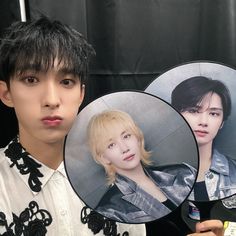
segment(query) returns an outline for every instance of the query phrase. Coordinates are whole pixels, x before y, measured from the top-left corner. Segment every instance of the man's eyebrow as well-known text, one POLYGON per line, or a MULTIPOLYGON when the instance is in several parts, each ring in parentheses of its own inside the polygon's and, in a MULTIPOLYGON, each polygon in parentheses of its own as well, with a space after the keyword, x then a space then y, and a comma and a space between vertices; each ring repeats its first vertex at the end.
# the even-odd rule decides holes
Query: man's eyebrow
POLYGON ((41 72, 33 69, 27 69, 25 70, 18 70, 15 72, 15 76, 19 77, 22 76, 32 76, 37 75, 37 73, 41 72))
POLYGON ((217 111, 219 110, 222 111, 223 109, 224 108, 216 107, 210 107, 209 110, 214 111, 218 110, 217 111))
POLYGON ((120 134, 123 135, 129 131, 125 130, 120 134))
POLYGON ((36 64, 25 64, 27 65, 23 65, 17 68, 16 71, 17 73, 21 74, 27 72, 37 72, 42 70, 41 66, 36 64))
POLYGON ((200 105, 194 105, 189 107, 188 106, 187 110, 192 109, 201 109, 203 107, 200 105))
POLYGON ((58 73, 62 74, 66 74, 77 75, 73 69, 65 67, 62 67, 58 69, 58 73))
POLYGON ((75 74, 75 72, 74 68, 70 68, 65 66, 57 66, 59 67, 50 66, 50 65, 46 67, 44 65, 32 63, 28 63, 30 64, 21 65, 15 70, 21 72, 27 71, 42 72, 46 72, 51 69, 55 69, 56 70, 60 73, 67 74, 75 74))
MULTIPOLYGON (((209 107, 205 110, 216 111, 223 111, 223 108, 219 107, 209 107)), ((202 108, 202 106, 201 105, 197 105, 191 108, 193 108, 198 109, 196 110, 201 110, 202 108)), ((190 107, 189 109, 191 109, 190 107)))

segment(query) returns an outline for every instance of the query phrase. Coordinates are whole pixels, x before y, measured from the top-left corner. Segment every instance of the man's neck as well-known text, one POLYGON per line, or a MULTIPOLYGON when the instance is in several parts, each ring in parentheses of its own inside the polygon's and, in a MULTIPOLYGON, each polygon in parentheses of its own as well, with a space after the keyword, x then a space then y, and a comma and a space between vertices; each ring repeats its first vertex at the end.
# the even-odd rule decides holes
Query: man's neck
POLYGON ((199 155, 200 163, 198 176, 197 181, 203 181, 204 179, 205 174, 209 169, 211 165, 212 155, 212 143, 210 143, 208 144, 199 146, 199 155))
POLYGON ((31 140, 26 142, 20 135, 19 139, 21 140, 19 140, 21 144, 26 150, 31 155, 37 160, 50 168, 55 169, 57 169, 63 160, 63 146, 64 140, 59 141, 54 143, 46 143, 42 142, 39 140, 31 140))
POLYGON ((141 179, 146 177, 145 173, 141 164, 140 162, 140 165, 139 165, 135 168, 131 170, 120 171, 116 171, 120 174, 127 177, 137 183, 139 183, 139 182, 141 179))

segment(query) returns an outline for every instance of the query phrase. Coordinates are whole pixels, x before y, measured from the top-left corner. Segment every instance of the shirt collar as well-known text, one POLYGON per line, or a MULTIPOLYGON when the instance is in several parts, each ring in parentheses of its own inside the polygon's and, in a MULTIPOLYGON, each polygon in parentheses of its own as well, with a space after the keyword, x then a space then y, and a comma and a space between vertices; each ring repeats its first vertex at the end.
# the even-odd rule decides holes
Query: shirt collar
POLYGON ((50 168, 37 160, 26 151, 19 142, 17 138, 14 138, 5 149, 4 152, 10 168, 12 168, 16 173, 23 181, 27 185, 34 195, 37 195, 44 187, 53 175, 57 172, 63 176, 63 177, 67 178, 63 161, 56 170, 50 168))
POLYGON ((220 153, 215 149, 213 151, 212 160, 210 168, 210 170, 214 170, 213 171, 218 173, 221 174, 225 175, 229 175, 229 165, 228 160, 224 155, 220 153))

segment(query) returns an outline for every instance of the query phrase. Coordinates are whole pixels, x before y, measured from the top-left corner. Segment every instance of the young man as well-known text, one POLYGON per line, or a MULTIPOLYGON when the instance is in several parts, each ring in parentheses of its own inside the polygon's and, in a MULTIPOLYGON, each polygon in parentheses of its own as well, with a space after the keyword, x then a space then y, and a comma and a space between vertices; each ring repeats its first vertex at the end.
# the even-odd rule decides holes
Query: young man
MULTIPOLYGON (((0 234, 9 235, 93 235, 87 224, 91 219, 87 213, 83 216, 83 204, 73 191, 65 172, 63 161, 63 146, 65 137, 72 125, 84 96, 85 85, 84 84, 87 73, 89 58, 94 52, 93 48, 88 44, 82 35, 73 29, 56 21, 51 21, 45 17, 31 22, 19 22, 12 25, 0 45, 0 98, 5 105, 14 109, 18 120, 19 134, 6 148, 0 150, 0 234)), ((114 231, 113 235, 116 235, 116 231, 121 232, 128 231, 130 235, 145 235, 145 229, 143 225, 118 225, 118 229, 110 222, 113 227, 107 227, 109 221, 103 220, 96 231, 91 222, 89 227, 102 235, 107 233, 103 231, 114 231)))
POLYGON ((231 111, 231 98, 228 88, 220 81, 201 76, 196 76, 185 80, 175 87, 172 93, 172 105, 183 115, 190 126, 195 136, 199 149, 199 153, 200 163, 197 181, 191 194, 189 199, 199 201, 216 200, 231 196, 236 193, 236 161, 228 157, 216 150, 214 143, 215 138, 229 116, 231 111))

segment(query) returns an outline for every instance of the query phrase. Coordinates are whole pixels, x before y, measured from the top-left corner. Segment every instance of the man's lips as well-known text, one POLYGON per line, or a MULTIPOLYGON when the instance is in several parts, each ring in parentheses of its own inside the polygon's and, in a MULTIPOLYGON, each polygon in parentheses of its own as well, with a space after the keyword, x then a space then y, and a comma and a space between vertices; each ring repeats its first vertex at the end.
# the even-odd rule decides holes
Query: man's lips
POLYGON ((49 116, 42 118, 43 125, 44 124, 48 126, 56 126, 60 125, 63 119, 59 116, 49 116))
POLYGON ((197 136, 202 137, 206 136, 208 133, 207 131, 203 130, 195 130, 194 132, 197 136))
POLYGON ((136 154, 132 154, 128 156, 127 156, 122 160, 126 161, 129 161, 133 159, 135 155, 136 154))

